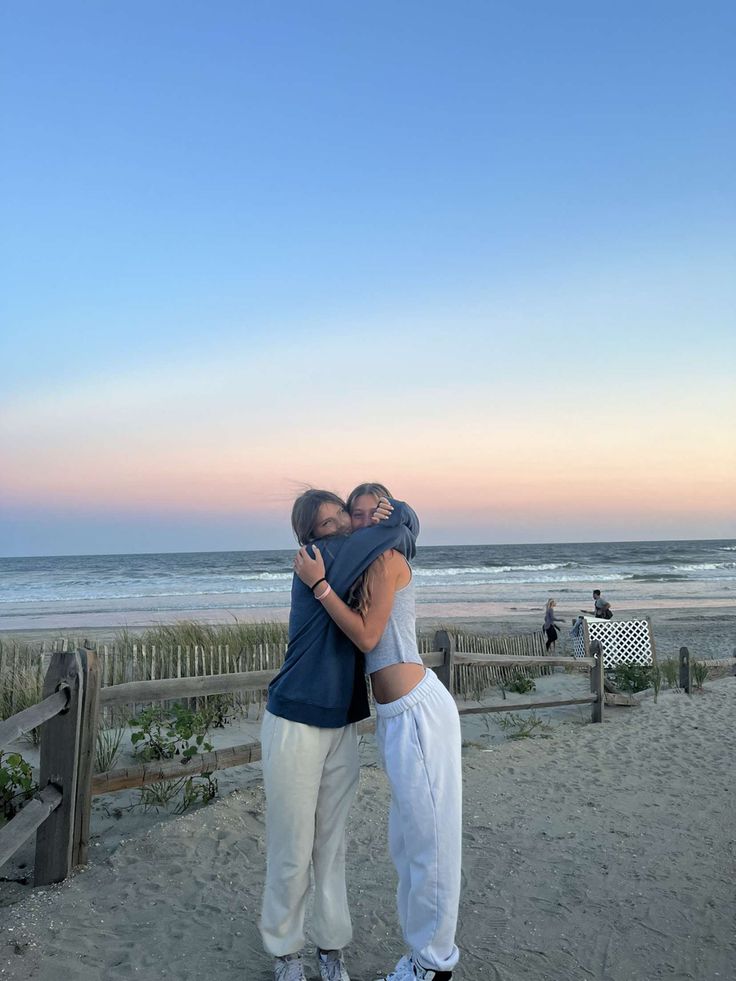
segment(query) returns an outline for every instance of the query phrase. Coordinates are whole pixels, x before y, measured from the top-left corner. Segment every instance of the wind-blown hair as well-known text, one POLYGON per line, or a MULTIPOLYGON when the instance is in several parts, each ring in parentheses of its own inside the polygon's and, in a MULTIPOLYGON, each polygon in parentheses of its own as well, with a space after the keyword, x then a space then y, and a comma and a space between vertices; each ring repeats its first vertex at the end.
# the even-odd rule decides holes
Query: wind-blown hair
POLYGON ((299 544, 304 545, 315 540, 314 529, 320 507, 324 503, 333 503, 342 508, 346 507, 345 502, 337 495, 329 491, 310 488, 297 497, 292 507, 291 520, 293 530, 299 544))

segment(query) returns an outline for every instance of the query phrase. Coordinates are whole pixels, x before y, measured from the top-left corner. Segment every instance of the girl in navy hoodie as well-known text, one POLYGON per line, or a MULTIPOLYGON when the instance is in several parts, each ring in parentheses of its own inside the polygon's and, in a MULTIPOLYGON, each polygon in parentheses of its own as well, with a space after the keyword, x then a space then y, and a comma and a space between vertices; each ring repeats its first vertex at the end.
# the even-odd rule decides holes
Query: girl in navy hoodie
POLYGON ((316 943, 321 981, 350 981, 341 952, 353 936, 345 885, 345 824, 358 784, 357 722, 369 715, 363 656, 351 639, 334 623, 323 604, 325 589, 347 599, 351 586, 386 549, 396 549, 411 559, 419 529, 415 513, 404 503, 392 501, 374 515, 371 524, 354 534, 344 501, 328 491, 308 490, 297 499, 292 510, 292 525, 301 546, 319 539, 324 573, 308 586, 295 576, 292 588, 288 649, 282 670, 270 685, 261 738, 264 781, 266 796, 267 870, 260 927, 265 948, 274 956, 274 981, 305 981, 301 951, 305 941, 304 922, 311 864, 315 886, 311 935, 316 943))

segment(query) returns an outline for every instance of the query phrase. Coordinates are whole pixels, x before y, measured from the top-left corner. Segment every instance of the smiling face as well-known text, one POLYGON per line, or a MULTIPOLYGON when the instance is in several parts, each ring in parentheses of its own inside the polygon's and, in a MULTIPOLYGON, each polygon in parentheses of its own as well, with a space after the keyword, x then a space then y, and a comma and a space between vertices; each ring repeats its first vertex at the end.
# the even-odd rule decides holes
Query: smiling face
POLYGON ((348 534, 351 530, 351 523, 350 518, 345 508, 332 502, 325 502, 320 505, 311 533, 313 540, 337 534, 348 534))
POLYGON ((360 528, 371 526, 373 524, 372 517, 378 503, 378 498, 372 494, 364 494, 355 498, 352 504, 350 518, 352 529, 354 531, 360 528))

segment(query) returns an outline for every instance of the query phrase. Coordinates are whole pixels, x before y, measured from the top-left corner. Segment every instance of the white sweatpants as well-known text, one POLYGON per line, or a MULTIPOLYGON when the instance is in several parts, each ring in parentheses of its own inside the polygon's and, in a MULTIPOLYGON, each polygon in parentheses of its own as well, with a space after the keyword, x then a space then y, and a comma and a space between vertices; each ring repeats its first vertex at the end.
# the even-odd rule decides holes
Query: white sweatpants
POLYGON ((339 728, 321 728, 287 720, 265 711, 261 732, 264 785, 267 801, 266 821, 267 867, 260 928, 264 946, 274 957, 298 952, 305 945, 304 924, 311 863, 315 889, 312 938, 323 950, 341 949, 352 939, 352 929, 347 900, 345 877, 345 830, 348 814, 357 789, 359 774, 356 725, 339 728))
POLYGON ((406 943, 422 966, 440 971, 451 971, 460 957, 455 941, 461 880, 462 791, 460 722, 454 699, 432 671, 427 671, 424 678, 411 692, 394 702, 377 705, 377 740, 392 792, 389 820, 389 847, 398 875, 397 903, 399 920, 406 943))

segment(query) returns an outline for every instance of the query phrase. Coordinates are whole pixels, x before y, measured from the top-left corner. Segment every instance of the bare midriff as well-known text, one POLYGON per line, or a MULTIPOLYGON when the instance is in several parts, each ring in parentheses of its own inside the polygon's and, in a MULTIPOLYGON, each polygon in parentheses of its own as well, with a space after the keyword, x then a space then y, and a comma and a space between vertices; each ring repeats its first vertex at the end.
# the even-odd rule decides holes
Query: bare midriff
POLYGON ((385 704, 396 700, 411 692, 423 678, 425 674, 425 669, 423 665, 415 663, 399 663, 389 665, 370 675, 373 694, 375 701, 380 704, 385 704))

